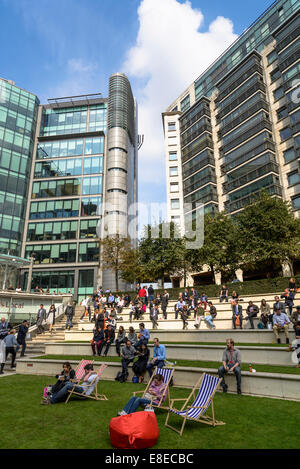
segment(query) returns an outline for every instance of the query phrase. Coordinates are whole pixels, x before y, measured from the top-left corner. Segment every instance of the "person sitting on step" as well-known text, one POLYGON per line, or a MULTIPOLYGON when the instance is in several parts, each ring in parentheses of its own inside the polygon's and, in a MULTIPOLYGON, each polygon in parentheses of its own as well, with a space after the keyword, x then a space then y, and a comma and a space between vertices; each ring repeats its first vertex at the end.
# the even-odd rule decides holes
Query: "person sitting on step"
POLYGON ((282 313, 282 309, 278 306, 273 317, 273 330, 278 343, 281 343, 278 332, 282 330, 284 330, 285 335, 286 339, 286 343, 289 344, 289 328, 290 320, 287 315, 283 311, 282 313))

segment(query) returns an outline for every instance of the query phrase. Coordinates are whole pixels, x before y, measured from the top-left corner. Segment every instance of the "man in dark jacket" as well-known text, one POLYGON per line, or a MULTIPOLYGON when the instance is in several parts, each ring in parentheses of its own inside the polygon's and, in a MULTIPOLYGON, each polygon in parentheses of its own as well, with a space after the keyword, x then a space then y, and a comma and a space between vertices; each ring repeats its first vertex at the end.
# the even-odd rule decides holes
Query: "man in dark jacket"
POLYGON ((45 330, 43 325, 45 320, 46 320, 46 309, 45 309, 43 304, 41 304, 37 314, 37 333, 40 334, 44 332, 45 330))
POLYGON ((0 323, 0 340, 2 340, 7 336, 9 332, 12 328, 9 322, 4 319, 6 318, 2 317, 0 323))
POLYGON ((148 302, 150 307, 151 307, 151 303, 153 303, 154 299, 154 290, 152 285, 151 284, 148 288, 148 302))
POLYGON ((169 295, 165 289, 163 296, 161 298, 161 307, 164 319, 167 319, 167 308, 169 299, 169 295))
POLYGON ((65 310, 65 315, 67 318, 66 325, 66 329, 70 329, 72 326, 72 322, 74 314, 74 307, 72 301, 69 301, 69 302, 65 310))
POLYGON ((238 316, 240 323, 240 329, 242 329, 242 323, 243 319, 242 310, 242 306, 238 304, 238 300, 235 300, 232 305, 232 310, 233 314, 232 318, 233 328, 236 329, 236 320, 238 316))
POLYGON ((254 329, 254 324, 253 319, 255 316, 256 318, 260 308, 251 301, 249 301, 248 306, 246 310, 248 317, 247 315, 246 320, 249 320, 250 322, 251 329, 254 329))
POLYGON ((104 352, 104 356, 106 357, 109 350, 110 346, 114 341, 115 337, 115 332, 111 325, 109 325, 108 324, 107 329, 104 330, 104 339, 100 346, 98 350, 98 355, 101 356, 102 350, 105 344, 106 347, 104 352))
POLYGON ((25 356, 26 342, 26 337, 29 327, 27 320, 24 320, 22 324, 20 325, 17 336, 17 341, 19 345, 17 348, 18 351, 20 345, 22 348, 20 356, 23 357, 25 356))

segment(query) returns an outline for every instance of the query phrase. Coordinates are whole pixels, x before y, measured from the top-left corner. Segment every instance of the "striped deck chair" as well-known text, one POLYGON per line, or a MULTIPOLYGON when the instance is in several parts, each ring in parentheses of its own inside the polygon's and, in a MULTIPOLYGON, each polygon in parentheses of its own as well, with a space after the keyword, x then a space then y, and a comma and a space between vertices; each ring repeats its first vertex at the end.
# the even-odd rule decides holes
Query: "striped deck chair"
POLYGON ((72 395, 74 395, 86 398, 90 398, 96 400, 108 400, 106 396, 98 393, 98 383, 104 370, 107 366, 106 364, 102 364, 99 369, 94 379, 89 385, 86 389, 84 393, 79 393, 74 390, 75 388, 75 384, 74 387, 71 391, 69 391, 68 399, 64 402, 67 403, 72 395), (92 388, 93 389, 91 393, 87 395, 86 392, 92 388))
MULTIPOLYGON (((142 398, 147 393, 153 381, 154 376, 157 374, 163 375, 164 379, 164 384, 166 384, 166 387, 161 396, 159 402, 155 405, 151 400, 151 405, 158 408, 163 409, 169 410, 170 406, 170 395, 169 391, 170 383, 172 379, 174 372, 174 368, 160 368, 156 367, 152 376, 149 380, 149 381, 145 390, 143 391, 137 391, 132 394, 135 396, 140 393, 143 393, 142 398), (165 400, 165 396, 169 404, 163 405, 162 405, 165 400)), ((154 401, 158 398, 153 397, 154 401)))
POLYGON ((220 425, 224 425, 225 423, 220 421, 216 421, 214 414, 213 397, 220 384, 221 380, 220 378, 203 373, 202 377, 200 378, 187 399, 173 399, 164 425, 179 433, 181 437, 187 420, 205 423, 213 426, 220 425), (171 413, 176 414, 184 419, 180 431, 177 429, 169 425, 168 422, 171 413), (173 408, 174 401, 185 401, 180 411, 173 408), (205 415, 210 405, 212 410, 212 417, 205 415), (194 400, 193 405, 188 406, 189 401, 193 398, 194 400), (195 398, 195 392, 199 385, 199 390, 197 395, 195 398))
POLYGON ((85 372, 84 371, 84 367, 88 364, 93 364, 94 362, 94 360, 86 360, 82 359, 80 363, 78 365, 75 371, 76 379, 77 380, 81 380, 83 377, 85 372))

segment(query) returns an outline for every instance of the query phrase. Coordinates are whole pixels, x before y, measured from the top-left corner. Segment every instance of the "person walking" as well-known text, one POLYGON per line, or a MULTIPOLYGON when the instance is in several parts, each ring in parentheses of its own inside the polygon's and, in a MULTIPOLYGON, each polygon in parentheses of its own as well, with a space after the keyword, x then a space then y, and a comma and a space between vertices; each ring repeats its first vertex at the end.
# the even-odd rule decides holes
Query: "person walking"
POLYGON ((44 325, 45 320, 46 322, 46 316, 47 314, 43 304, 41 304, 37 314, 37 333, 40 334, 44 332, 45 332, 44 325))
POLYGON ((161 298, 161 307, 164 319, 167 320, 167 306, 168 308, 169 295, 167 291, 165 289, 163 296, 161 298))
POLYGON ((17 366, 15 365, 16 351, 15 346, 19 346, 15 336, 16 331, 12 328, 9 333, 3 340, 5 344, 5 362, 2 362, 1 365, 0 374, 3 374, 3 370, 8 356, 10 354, 12 355, 11 368, 15 368, 17 366))
POLYGON ((158 327, 158 318, 159 312, 158 305, 155 305, 151 307, 150 312, 150 320, 152 321, 152 325, 153 329, 157 329, 158 327))
POLYGON ((55 319, 56 309, 54 304, 53 303, 50 307, 47 317, 47 323, 49 326, 49 331, 52 335, 52 331, 54 324, 55 326, 55 319))
POLYGON ((68 304, 66 307, 65 311, 65 315, 67 319, 66 322, 66 326, 65 328, 70 330, 72 326, 72 321, 75 313, 74 308, 73 302, 71 301, 70 300, 68 304))
POLYGON ((221 385, 223 392, 227 392, 228 387, 225 382, 224 376, 228 373, 234 373, 236 377, 237 387, 237 394, 242 394, 241 387, 241 355, 239 349, 234 346, 234 339, 226 339, 226 348, 223 353, 222 360, 222 366, 219 367, 218 372, 219 377, 222 378, 221 385))
POLYGON ((17 350, 22 346, 20 357, 24 357, 25 356, 26 344, 26 337, 28 332, 29 326, 27 320, 24 320, 22 324, 20 325, 17 336, 17 341, 18 343, 17 350))

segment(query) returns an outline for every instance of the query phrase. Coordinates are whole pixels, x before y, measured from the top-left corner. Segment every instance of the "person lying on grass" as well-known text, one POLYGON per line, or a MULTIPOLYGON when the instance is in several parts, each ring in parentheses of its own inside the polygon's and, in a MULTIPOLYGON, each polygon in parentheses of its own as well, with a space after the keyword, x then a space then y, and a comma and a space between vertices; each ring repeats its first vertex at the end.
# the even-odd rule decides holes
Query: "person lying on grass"
POLYGON ((48 397, 42 400, 41 404, 46 405, 51 404, 55 404, 59 402, 65 402, 68 396, 69 391, 73 390, 78 393, 85 393, 85 395, 90 395, 93 391, 96 385, 96 383, 91 384, 95 378, 96 372, 93 368, 93 364, 88 364, 84 366, 85 374, 83 378, 83 383, 79 384, 68 382, 57 392, 52 394, 51 397, 48 397))
MULTIPOLYGON (((139 406, 143 406, 148 410, 151 403, 151 399, 153 399, 153 404, 157 405, 160 401, 163 394, 166 388, 166 384, 163 383, 164 379, 162 375, 156 374, 153 379, 153 381, 148 391, 144 396, 145 397, 140 398, 136 396, 131 397, 127 404, 125 406, 122 411, 118 412, 118 416, 126 415, 132 413, 133 413, 137 410, 139 406)), ((166 399, 167 392, 164 396, 162 402, 166 399)))

